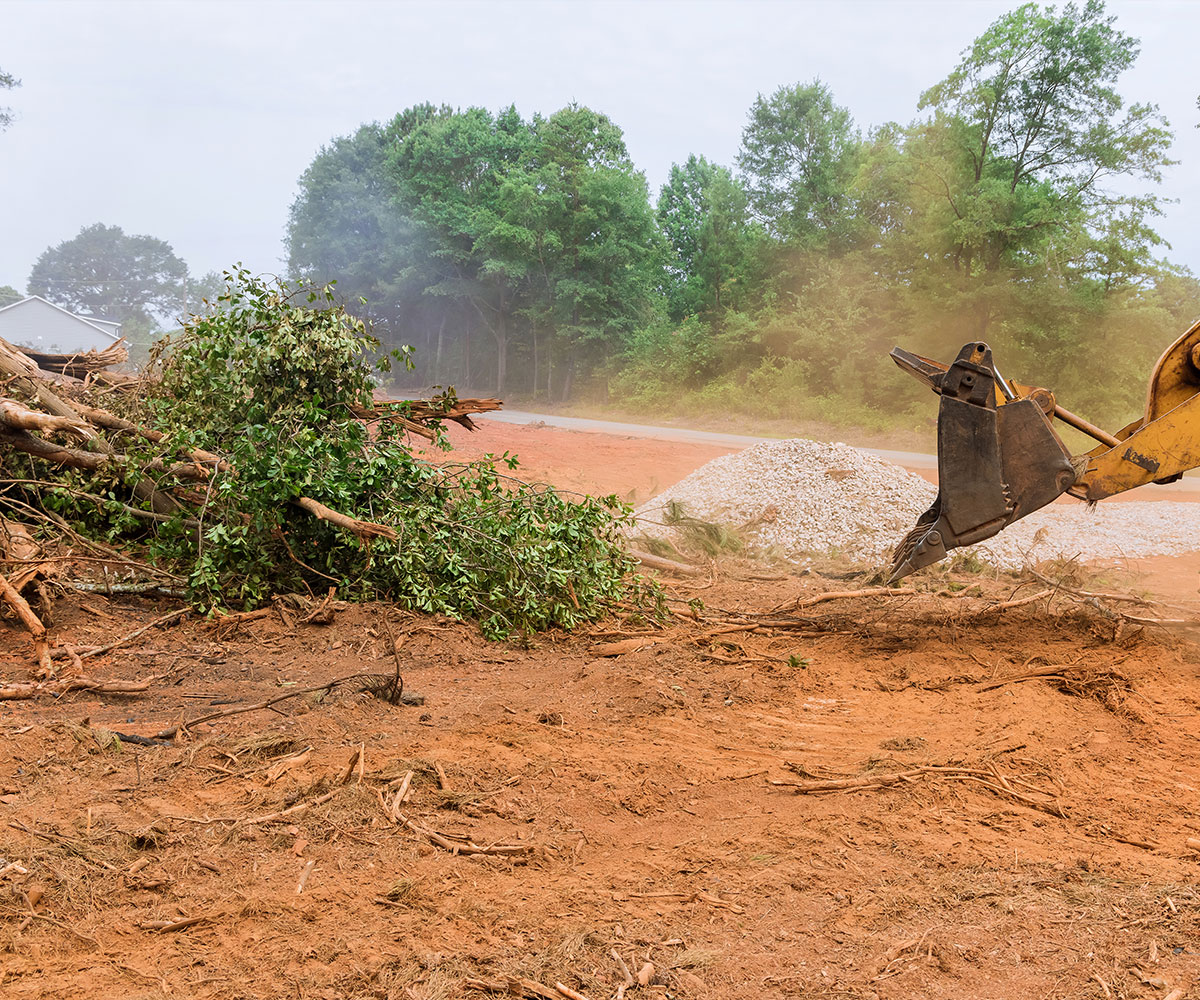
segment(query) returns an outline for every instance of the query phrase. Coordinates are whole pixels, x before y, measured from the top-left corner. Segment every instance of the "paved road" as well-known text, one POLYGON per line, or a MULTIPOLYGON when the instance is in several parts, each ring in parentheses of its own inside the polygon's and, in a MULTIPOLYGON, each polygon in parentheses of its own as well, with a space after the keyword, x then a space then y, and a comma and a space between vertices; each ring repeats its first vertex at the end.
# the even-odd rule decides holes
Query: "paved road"
MULTIPOLYGON (((510 410, 489 413, 485 419, 517 424, 540 422, 553 427, 631 437, 639 437, 720 445, 738 449, 778 439, 681 428, 634 424, 594 419, 542 414, 510 410)), ((936 468, 936 456, 888 450, 864 449, 873 454, 909 468, 936 468)))
MULTIPOLYGON (((625 436, 721 445, 736 449, 778 439, 681 428, 638 424, 510 410, 489 413, 485 419, 516 424, 543 423, 549 426, 565 429, 625 436)), ((937 469, 936 455, 878 449, 862 449, 869 453, 910 469, 937 469)), ((1142 499, 1162 498, 1164 492, 1200 493, 1200 476, 1190 474, 1179 482, 1160 486, 1142 487, 1126 496, 1142 499)))

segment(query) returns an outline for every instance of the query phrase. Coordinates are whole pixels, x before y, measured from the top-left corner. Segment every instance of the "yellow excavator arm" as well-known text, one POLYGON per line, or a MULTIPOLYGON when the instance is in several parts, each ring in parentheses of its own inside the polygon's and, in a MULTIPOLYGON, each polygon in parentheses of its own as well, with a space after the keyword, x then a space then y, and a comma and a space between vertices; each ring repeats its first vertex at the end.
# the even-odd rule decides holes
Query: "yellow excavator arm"
POLYGON ((894 581, 945 557, 950 549, 983 541, 1022 517, 1050 503, 1065 492, 1091 503, 1144 484, 1172 482, 1200 464, 1200 321, 1162 353, 1152 372, 1144 415, 1112 435, 1063 408, 1049 390, 1004 379, 995 366, 989 345, 977 341, 964 346, 953 364, 945 365, 896 348, 890 353, 897 364, 939 393, 938 446, 939 493, 934 503, 895 549, 890 578, 894 581), (1084 455, 1072 455, 1053 428, 1056 418, 1093 438, 1098 444, 1084 455))

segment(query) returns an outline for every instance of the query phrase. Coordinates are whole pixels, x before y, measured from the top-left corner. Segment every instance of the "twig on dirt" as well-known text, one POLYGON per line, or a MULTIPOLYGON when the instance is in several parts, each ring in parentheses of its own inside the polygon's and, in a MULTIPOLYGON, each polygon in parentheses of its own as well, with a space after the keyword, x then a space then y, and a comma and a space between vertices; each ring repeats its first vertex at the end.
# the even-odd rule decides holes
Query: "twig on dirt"
POLYGON ((306 688, 295 689, 254 704, 226 709, 198 717, 160 731, 154 738, 167 740, 174 739, 181 731, 185 732, 191 727, 199 724, 250 712, 263 710, 289 699, 322 691, 328 691, 345 684, 358 680, 365 682, 362 689, 374 693, 379 685, 392 683, 392 677, 385 675, 356 673, 348 676, 333 679, 326 683, 306 688))
POLYGON ((1066 665, 1061 665, 1000 678, 981 685, 978 690, 984 692, 996 689, 1010 684, 1021 683, 1025 681, 1041 679, 1064 679, 1061 671, 1066 665))
POLYGON ((414 774, 413 770, 408 770, 403 777, 399 788, 393 798, 390 808, 386 810, 393 823, 401 823, 403 819, 400 808, 409 794, 410 787, 414 774))
POLYGON ((814 794, 884 788, 904 783, 931 778, 941 778, 974 782, 983 785, 995 793, 1060 818, 1067 818, 1057 797, 1048 792, 1042 793, 1051 801, 1043 801, 1024 794, 996 781, 994 772, 974 768, 928 765, 901 771, 864 775, 856 778, 797 781, 770 779, 770 785, 793 788, 796 794, 814 794))
POLYGON ((298 803, 279 811, 237 821, 237 827, 241 827, 273 823, 302 814, 310 809, 321 805, 331 800, 341 788, 334 789, 314 799, 298 803))
POLYGON ((209 915, 203 914, 174 921, 156 920, 139 922, 138 927, 145 930, 149 930, 159 933, 168 933, 180 931, 211 919, 209 915))
POLYGON ((735 913, 745 913, 744 908, 739 905, 702 891, 697 890, 692 892, 673 892, 633 893, 623 894, 624 898, 639 899, 678 899, 685 903, 700 901, 706 902, 718 908, 728 909, 735 913))
POLYGON ((1033 603, 1053 595, 1054 589, 1046 589, 1026 597, 1002 602, 986 607, 978 612, 979 616, 1023 606, 1033 603))
POLYGON ((386 612, 381 620, 387 636, 391 653, 394 661, 395 671, 390 692, 390 696, 384 699, 393 704, 399 703, 403 697, 404 686, 399 651, 386 612))
POLYGON ((45 831, 30 827, 19 821, 11 821, 8 826, 62 847, 70 853, 96 866, 112 872, 121 872, 120 868, 100 858, 94 857, 92 851, 82 842, 49 831, 45 831))
POLYGON ((549 989, 534 981, 522 978, 512 977, 504 981, 469 978, 462 983, 465 987, 482 992, 498 994, 510 997, 526 997, 535 1000, 561 1000, 561 994, 549 989))
POLYGON ((440 762, 434 760, 433 765, 435 770, 439 789, 445 791, 450 791, 450 784, 444 769, 440 762))
POLYGON ((306 864, 300 875, 295 892, 296 895, 301 895, 308 880, 316 864, 316 860, 310 859, 306 864))
MULTIPOLYGON (((185 616, 192 609, 184 607, 171 612, 156 619, 125 636, 104 645, 82 650, 77 653, 80 659, 85 659, 109 652, 132 641, 151 629, 167 624, 185 616)), ((56 647, 52 652, 53 658, 69 658, 70 654, 66 647, 56 647)))
POLYGON ((1054 580, 1039 572, 1030 566, 1026 566, 1024 572, 1053 588, 1073 595, 1085 598, 1096 598, 1147 605, 1154 602, 1129 594, 1122 594, 1086 591, 1070 586, 1062 579, 1054 580))
POLYGON ((615 1000, 623 1000, 626 990, 635 985, 636 982, 627 965, 617 950, 614 948, 609 952, 617 962, 623 975, 623 981, 617 988, 615 1000))
POLYGON ((401 814, 397 814, 397 822, 430 841, 435 845, 443 848, 455 855, 476 855, 515 856, 525 854, 535 849, 533 844, 506 844, 478 845, 472 841, 449 837, 421 825, 401 814))
POLYGON ((841 591, 830 591, 807 599, 797 598, 795 602, 777 607, 773 611, 797 610, 836 600, 881 597, 913 596, 919 593, 915 588, 895 588, 881 587, 864 589, 841 591))
POLYGON ((561 995, 569 1000, 588 1000, 588 998, 560 982, 555 982, 555 988, 561 995))
POLYGON ((703 570, 697 567, 660 557, 632 548, 627 548, 627 553, 645 568, 687 576, 697 576, 702 574, 703 570))
POLYGON ((43 921, 64 930, 102 950, 102 946, 97 939, 84 933, 65 923, 30 909, 31 910, 14 912, 8 911, 0 911, 0 916, 20 916, 25 918, 25 922, 34 919, 43 921))

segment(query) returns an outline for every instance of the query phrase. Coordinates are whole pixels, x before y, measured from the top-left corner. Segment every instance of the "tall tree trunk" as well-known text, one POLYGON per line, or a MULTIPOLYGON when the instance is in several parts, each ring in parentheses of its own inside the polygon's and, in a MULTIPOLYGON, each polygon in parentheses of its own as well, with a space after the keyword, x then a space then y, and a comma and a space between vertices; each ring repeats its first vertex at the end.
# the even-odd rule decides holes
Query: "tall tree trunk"
POLYGON ((497 396, 501 396, 505 393, 508 342, 507 323, 507 316, 505 310, 505 297, 501 291, 499 309, 493 332, 497 347, 497 359, 496 392, 497 396))
POLYGON ((471 384, 471 325, 469 315, 464 328, 463 355, 463 375, 461 383, 464 388, 469 388, 471 384))
POLYGON ((573 386, 573 382, 576 364, 575 363, 575 351, 573 347, 568 355, 565 377, 561 397, 561 402, 566 402, 570 399, 573 386))
POLYGON ((532 327, 533 364, 532 387, 532 395, 535 400, 538 394, 539 352, 539 345, 536 321, 532 327))
POLYGON ((444 334, 446 323, 446 317, 444 311, 441 316, 437 335, 435 359, 433 369, 434 381, 438 384, 444 384, 442 364, 443 360, 444 334))

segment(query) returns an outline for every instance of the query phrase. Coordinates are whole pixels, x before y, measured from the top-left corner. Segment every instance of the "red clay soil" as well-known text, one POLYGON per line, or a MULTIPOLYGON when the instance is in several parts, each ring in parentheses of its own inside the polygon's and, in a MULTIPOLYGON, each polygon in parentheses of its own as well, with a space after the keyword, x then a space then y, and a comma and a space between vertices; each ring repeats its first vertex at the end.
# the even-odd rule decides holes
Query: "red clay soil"
MULTIPOLYGON (((626 998, 1070 998, 1191 996, 1200 980, 1200 654, 1188 635, 1126 620, 1070 597, 1000 610, 995 602, 1032 593, 1012 580, 925 578, 917 595, 832 601, 801 610, 799 625, 776 607, 855 581, 772 575, 732 561, 699 582, 668 584, 677 617, 661 627, 628 610, 577 635, 545 634, 526 646, 482 642, 474 628, 375 606, 342 607, 325 626, 277 613, 241 624, 186 620, 84 663, 95 678, 153 678, 149 693, 0 702, 0 996, 18 998, 451 998, 496 995, 615 997, 625 980, 620 961, 649 981, 626 987, 626 998), (410 703, 394 705, 365 691, 367 679, 191 727, 167 745, 112 741, 110 731, 148 737, 189 720, 357 674, 392 673, 392 635, 410 703)), ((685 446, 634 444, 528 449, 534 429, 504 428, 491 450, 524 450, 529 468, 565 485, 627 491, 675 481, 685 446)), ((59 601, 53 638, 81 646, 128 633, 174 607, 168 602, 91 595, 59 601)), ((30 645, 15 623, 0 620, 0 680, 28 678, 30 645)), ((1162 617, 1163 608, 1122 605, 1132 616, 1162 617)))
MULTIPOLYGON (((449 431, 455 458, 470 459, 515 452, 522 464, 516 474, 533 481, 550 481, 561 488, 592 493, 615 493, 631 504, 643 503, 714 458, 736 450, 727 447, 556 429, 541 425, 511 425, 479 418, 476 433, 451 424, 449 431)), ((1116 580, 1139 591, 1200 611, 1200 551, 1178 556, 1157 556, 1109 562, 1116 580)), ((1162 491, 1150 486, 1105 500, 1105 504, 1134 501, 1200 502, 1200 492, 1162 491)), ((936 469, 913 468, 909 470, 937 484, 936 469)), ((1079 501, 1064 496, 1060 503, 1076 505, 1079 501)), ((1195 533, 1190 525, 1180 529, 1195 533)))

